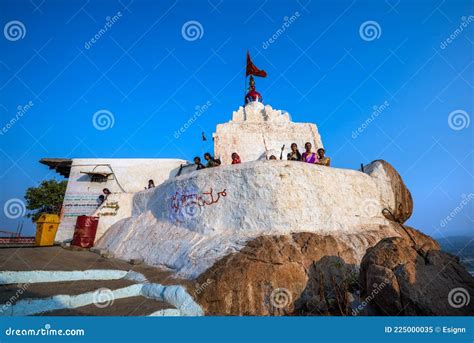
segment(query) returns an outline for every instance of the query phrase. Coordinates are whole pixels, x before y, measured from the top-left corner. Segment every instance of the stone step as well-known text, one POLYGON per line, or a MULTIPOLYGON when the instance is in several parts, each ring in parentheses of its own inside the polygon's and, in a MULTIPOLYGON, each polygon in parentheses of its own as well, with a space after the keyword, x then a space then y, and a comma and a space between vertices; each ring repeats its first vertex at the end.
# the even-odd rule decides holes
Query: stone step
MULTIPOLYGON (((127 261, 111 258, 104 258, 97 254, 86 249, 79 251, 75 251, 64 249, 59 246, 54 247, 20 248, 8 248, 0 249, 0 271, 21 271, 44 270, 52 270, 71 271, 97 269, 132 270, 141 273, 151 282, 165 284, 185 284, 189 281, 177 279, 172 277, 171 272, 158 269, 158 268, 144 264, 132 264, 127 261)), ((139 261, 132 261, 136 263, 139 261)))
POLYGON ((45 298, 60 294, 75 295, 94 291, 100 288, 107 288, 113 290, 129 286, 136 283, 130 280, 89 280, 79 281, 57 282, 26 284, 0 285, 0 304, 4 304, 9 303, 13 304, 21 300, 28 299, 32 299, 45 298))
POLYGON ((101 307, 107 304, 96 306, 98 305, 93 304, 73 309, 64 309, 41 313, 37 316, 147 316, 157 311, 165 309, 172 309, 174 307, 167 303, 146 298, 142 296, 136 296, 127 298, 117 299, 107 305, 109 306, 101 307))

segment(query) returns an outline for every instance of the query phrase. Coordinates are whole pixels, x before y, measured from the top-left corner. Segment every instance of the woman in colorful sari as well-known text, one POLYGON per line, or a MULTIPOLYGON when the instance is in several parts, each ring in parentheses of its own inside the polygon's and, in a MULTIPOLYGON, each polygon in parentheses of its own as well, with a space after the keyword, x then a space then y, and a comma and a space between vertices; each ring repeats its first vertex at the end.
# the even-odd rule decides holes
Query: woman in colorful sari
POLYGON ((305 150, 306 150, 302 155, 302 161, 307 163, 311 163, 314 164, 319 163, 316 153, 312 152, 311 151, 312 146, 310 142, 306 142, 305 145, 305 150))
POLYGON ((318 160, 319 160, 318 164, 326 166, 330 166, 330 158, 325 156, 325 151, 323 148, 319 148, 317 151, 318 156, 318 160))
POLYGON ((289 160, 297 161, 301 161, 301 154, 299 151, 296 143, 292 143, 291 146, 291 151, 292 152, 288 153, 287 158, 289 160))

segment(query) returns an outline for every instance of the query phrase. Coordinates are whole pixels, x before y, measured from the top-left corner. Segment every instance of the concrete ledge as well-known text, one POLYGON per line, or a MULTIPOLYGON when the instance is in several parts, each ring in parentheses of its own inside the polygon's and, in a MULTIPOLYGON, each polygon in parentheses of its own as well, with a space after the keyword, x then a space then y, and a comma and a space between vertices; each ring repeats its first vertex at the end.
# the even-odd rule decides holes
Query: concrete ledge
POLYGON ((182 316, 203 316, 204 314, 202 309, 193 299, 189 294, 185 288, 181 286, 165 286, 158 284, 144 284, 141 293, 143 296, 167 302, 178 308, 182 316))
POLYGON ((124 278, 125 279, 140 282, 142 283, 147 281, 146 277, 139 273, 133 271, 119 270, 112 270, 92 269, 94 270, 76 271, 6 271, 0 272, 0 284, 13 284, 36 283, 59 282, 85 280, 115 280, 124 278))

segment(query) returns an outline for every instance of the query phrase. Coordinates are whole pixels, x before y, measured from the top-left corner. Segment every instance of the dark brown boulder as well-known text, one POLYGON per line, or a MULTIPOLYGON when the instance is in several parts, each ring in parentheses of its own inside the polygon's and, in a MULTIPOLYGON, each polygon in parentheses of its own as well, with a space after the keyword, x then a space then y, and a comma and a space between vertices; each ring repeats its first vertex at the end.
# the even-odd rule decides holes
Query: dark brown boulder
POLYGON ((360 265, 360 278, 361 294, 367 307, 373 308, 378 315, 474 315, 474 301, 470 298, 474 297, 474 279, 459 262, 458 257, 442 252, 437 249, 426 249, 429 243, 424 235, 418 234, 413 230, 416 239, 420 240, 425 239, 425 249, 418 249, 409 239, 398 237, 386 238, 373 247, 368 249, 360 265))
POLYGON ((196 280, 198 291, 188 288, 189 292, 203 308, 207 315, 342 315, 349 314, 350 293, 358 282, 357 267, 363 254, 368 247, 374 245, 389 233, 396 236, 397 231, 389 227, 378 227, 373 230, 368 230, 355 234, 345 234, 324 235, 305 232, 279 236, 261 236, 248 242, 244 248, 219 260, 196 280))
POLYGON ((440 246, 434 239, 418 230, 406 225, 397 224, 396 229, 400 235, 402 237, 410 241, 417 251, 422 254, 426 254, 430 250, 440 250, 440 246))
POLYGON ((237 253, 229 255, 215 263, 213 267, 208 270, 196 280, 199 285, 212 279, 211 285, 195 295, 207 315, 288 315, 294 311, 294 300, 303 292, 308 280, 303 263, 303 256, 298 246, 292 243, 290 236, 262 236, 248 243, 246 247, 237 253))
MULTIPOLYGON (((248 242, 244 248, 219 260, 195 281, 196 289, 188 287, 188 291, 202 307, 207 315, 353 315, 366 314, 389 315, 429 315, 444 314, 449 315, 466 313, 466 308, 450 308, 446 300, 451 291, 463 287, 471 296, 474 289, 473 279, 453 256, 440 252, 438 244, 430 237, 410 227, 403 227, 393 221, 390 225, 367 228, 351 234, 338 233, 324 235, 306 232, 277 236, 260 236, 248 242)), ((451 292, 451 299, 457 299, 451 292)))

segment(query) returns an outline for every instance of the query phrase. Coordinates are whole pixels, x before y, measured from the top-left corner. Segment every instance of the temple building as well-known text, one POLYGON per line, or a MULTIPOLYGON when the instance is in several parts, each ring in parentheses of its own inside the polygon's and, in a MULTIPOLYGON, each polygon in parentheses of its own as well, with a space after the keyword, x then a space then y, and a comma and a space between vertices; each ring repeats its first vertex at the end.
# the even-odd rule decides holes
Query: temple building
POLYGON ((103 159, 92 158, 68 159, 44 158, 39 162, 46 165, 68 179, 67 187, 60 217, 61 221, 56 240, 63 241, 72 238, 77 217, 81 215, 94 215, 99 207, 107 206, 107 201, 102 204, 99 198, 103 193, 103 189, 107 188, 113 193, 112 197, 116 197, 120 194, 133 194, 145 189, 150 179, 157 185, 174 176, 178 173, 181 165, 186 164, 185 160, 177 159, 103 159))

